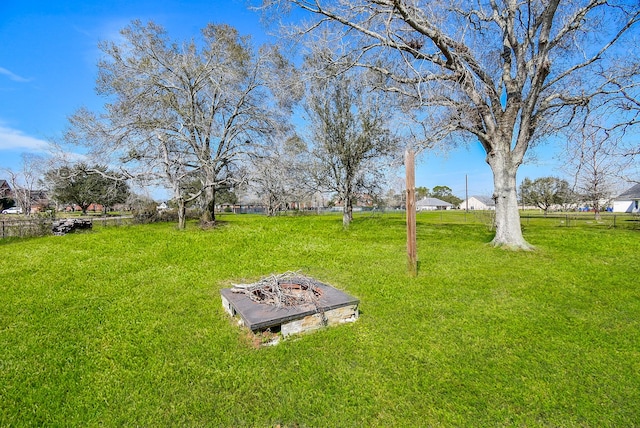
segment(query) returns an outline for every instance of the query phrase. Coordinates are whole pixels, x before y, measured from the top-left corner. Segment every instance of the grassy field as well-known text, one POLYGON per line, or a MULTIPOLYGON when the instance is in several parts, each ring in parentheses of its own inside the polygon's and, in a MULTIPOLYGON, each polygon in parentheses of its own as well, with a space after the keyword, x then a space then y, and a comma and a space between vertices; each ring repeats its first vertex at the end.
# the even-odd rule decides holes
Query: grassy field
POLYGON ((194 224, 180 232, 171 224, 96 228, 93 232, 66 236, 0 240, 0 426, 298 426, 302 427, 533 426, 627 427, 640 425, 640 331, 639 230, 560 227, 551 223, 525 225, 525 238, 537 247, 536 252, 516 253, 490 248, 491 230, 461 213, 418 215, 419 276, 406 276, 405 231, 402 215, 358 215, 350 231, 342 232, 340 215, 267 218, 247 215, 222 217, 224 223, 216 230, 201 230, 194 224), (255 349, 248 334, 229 320, 220 303, 219 290, 239 281, 254 280, 271 273, 298 269, 361 299, 361 318, 353 323, 290 339, 274 347, 255 349))

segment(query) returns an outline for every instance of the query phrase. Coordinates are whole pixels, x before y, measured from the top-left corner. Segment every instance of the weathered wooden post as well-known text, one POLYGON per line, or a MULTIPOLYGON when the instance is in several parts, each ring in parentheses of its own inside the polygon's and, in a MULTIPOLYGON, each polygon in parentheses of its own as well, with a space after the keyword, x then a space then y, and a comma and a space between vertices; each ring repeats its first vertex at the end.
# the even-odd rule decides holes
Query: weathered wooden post
POLYGON ((408 266, 409 274, 413 276, 417 275, 417 256, 416 233, 416 212, 415 189, 415 152, 411 149, 407 149, 405 153, 406 187, 406 211, 407 233, 407 246, 408 266))

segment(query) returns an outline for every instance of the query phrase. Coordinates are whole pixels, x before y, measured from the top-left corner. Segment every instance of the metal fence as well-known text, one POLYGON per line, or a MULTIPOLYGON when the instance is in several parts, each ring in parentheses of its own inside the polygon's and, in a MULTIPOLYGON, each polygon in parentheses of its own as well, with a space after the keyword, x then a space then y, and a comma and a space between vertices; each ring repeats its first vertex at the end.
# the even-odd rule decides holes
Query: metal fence
POLYGON ((607 213, 601 213, 597 216, 593 213, 556 213, 545 215, 539 214, 525 214, 521 215, 521 223, 526 226, 531 225, 557 226, 560 227, 590 227, 611 228, 640 229, 640 216, 637 214, 613 213, 605 212, 607 213))
MULTIPOLYGON (((521 225, 526 226, 563 227, 611 228, 640 230, 640 215, 636 214, 612 213, 601 213, 597 219, 594 213, 551 213, 547 215, 521 212, 521 225)), ((25 237, 44 236, 51 233, 52 218, 1 218, 0 223, 0 239, 11 237, 25 237)), ((468 223, 481 223, 491 227, 493 224, 495 212, 491 211, 477 211, 449 210, 447 211, 432 211, 419 213, 418 219, 425 219, 445 224, 468 223)), ((113 217, 90 217, 94 226, 102 227, 125 226, 133 223, 133 216, 115 216, 113 217)), ((369 210, 360 215, 383 215, 404 212, 401 210, 369 210)), ((318 214, 318 211, 307 211, 299 213, 309 215, 318 214)), ((322 214, 340 214, 326 209, 322 214)))
MULTIPOLYGON (((556 212, 545 215, 541 212, 521 212, 520 217, 522 227, 570 227, 620 229, 640 230, 640 214, 602 212, 597 216, 592 212, 556 212)), ((435 222, 443 224, 478 223, 483 224, 492 229, 495 221, 495 211, 491 210, 442 210, 438 211, 418 212, 418 220, 429 222, 435 222)))
POLYGON ((133 220, 133 216, 131 214, 126 216, 106 217, 92 217, 92 219, 94 226, 98 225, 103 227, 116 226, 121 226, 128 225, 132 224, 133 220))

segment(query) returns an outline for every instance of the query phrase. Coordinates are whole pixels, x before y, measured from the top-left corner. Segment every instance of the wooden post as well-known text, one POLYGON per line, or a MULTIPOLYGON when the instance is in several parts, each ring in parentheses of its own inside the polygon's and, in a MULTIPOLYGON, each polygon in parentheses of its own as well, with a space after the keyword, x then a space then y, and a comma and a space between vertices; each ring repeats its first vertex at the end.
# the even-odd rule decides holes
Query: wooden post
POLYGON ((409 274, 413 276, 417 275, 417 256, 416 233, 416 212, 415 189, 415 154, 412 149, 408 149, 405 153, 406 187, 406 211, 407 233, 407 246, 408 266, 409 274))

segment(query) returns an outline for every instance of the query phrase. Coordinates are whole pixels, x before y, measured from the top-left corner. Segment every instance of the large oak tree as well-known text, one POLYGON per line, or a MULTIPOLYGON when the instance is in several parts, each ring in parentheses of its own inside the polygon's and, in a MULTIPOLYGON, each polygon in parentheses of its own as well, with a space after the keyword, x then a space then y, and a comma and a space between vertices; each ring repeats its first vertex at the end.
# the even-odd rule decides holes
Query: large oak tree
POLYGON ((555 206, 559 206, 566 207, 570 202, 575 202, 575 198, 569 184, 566 180, 555 177, 542 177, 532 180, 528 178, 524 179, 520 187, 520 193, 523 204, 536 206, 543 211, 546 217, 549 209, 555 206))
POLYGON ((64 166, 50 170, 44 175, 51 191, 51 197, 60 203, 77 205, 82 210, 82 214, 86 214, 88 207, 92 204, 102 204, 106 213, 107 208, 116 204, 123 203, 128 199, 130 192, 126 181, 113 172, 108 170, 105 166, 98 165, 92 166, 83 163, 79 163, 71 166, 64 166))

